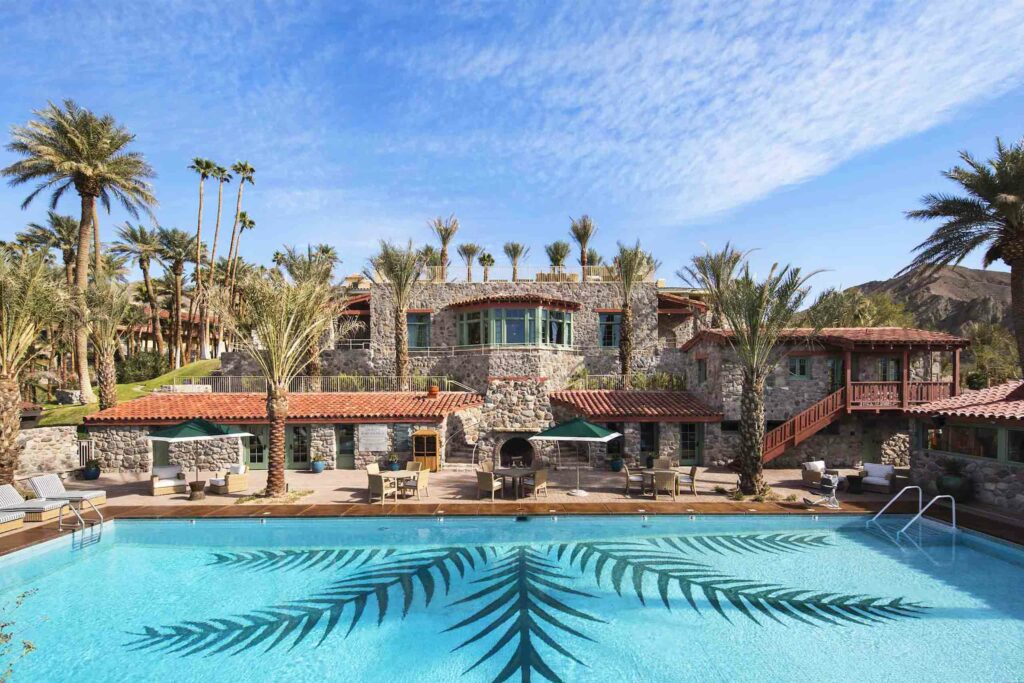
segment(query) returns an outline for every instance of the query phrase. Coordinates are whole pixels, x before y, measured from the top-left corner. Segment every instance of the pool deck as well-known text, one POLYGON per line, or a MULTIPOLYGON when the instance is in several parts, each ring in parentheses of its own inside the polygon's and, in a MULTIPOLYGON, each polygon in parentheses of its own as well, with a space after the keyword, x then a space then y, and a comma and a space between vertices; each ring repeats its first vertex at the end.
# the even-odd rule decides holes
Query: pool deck
MULTIPOLYGON (((100 508, 105 519, 259 518, 472 515, 587 514, 688 514, 709 515, 738 514, 873 514, 891 498, 888 494, 838 494, 842 510, 835 511, 800 503, 803 497, 817 497, 801 486, 799 470, 765 470, 766 477, 780 499, 772 502, 732 501, 714 488, 735 486, 735 475, 725 470, 705 469, 698 474, 697 496, 684 491, 675 502, 663 495, 658 501, 636 494, 625 497, 623 475, 604 471, 580 471, 581 485, 591 494, 581 500, 566 493, 577 485, 575 469, 550 473, 550 497, 498 500, 478 499, 474 472, 444 472, 431 474, 431 494, 419 502, 415 498, 382 504, 366 502, 366 474, 360 471, 329 471, 319 475, 301 471, 288 471, 286 482, 292 491, 310 491, 293 504, 238 503, 239 499, 264 488, 265 472, 251 472, 247 491, 229 495, 208 495, 204 501, 191 502, 184 493, 155 497, 148 494, 149 482, 135 477, 106 476, 97 482, 69 482, 69 488, 100 488, 107 491, 108 504, 100 508), (797 501, 784 500, 795 495, 797 501)), ((1024 519, 978 506, 960 505, 958 511, 958 525, 1024 545, 1024 519)), ((59 532, 56 522, 25 524, 23 529, 0 535, 0 556, 70 533, 69 529, 59 532)), ((913 513, 917 504, 909 499, 890 508, 895 513, 913 513)), ((949 508, 937 507, 929 511, 929 516, 948 522, 949 508)), ((86 511, 86 520, 96 516, 86 511)))

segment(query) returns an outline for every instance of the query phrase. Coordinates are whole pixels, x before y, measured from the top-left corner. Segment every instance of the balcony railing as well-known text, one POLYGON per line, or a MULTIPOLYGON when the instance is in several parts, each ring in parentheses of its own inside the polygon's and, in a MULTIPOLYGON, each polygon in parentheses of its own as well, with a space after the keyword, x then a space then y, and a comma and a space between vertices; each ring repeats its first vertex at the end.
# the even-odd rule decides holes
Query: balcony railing
MULTIPOLYGON (((685 384, 680 377, 666 373, 642 374, 638 373, 630 375, 628 385, 631 390, 685 390, 685 384)), ((573 379, 569 383, 568 388, 575 390, 615 390, 627 388, 627 384, 624 377, 618 373, 608 375, 590 375, 573 379)))
POLYGON ((876 381, 872 382, 851 382, 850 407, 854 410, 898 409, 907 405, 918 405, 950 397, 952 393, 952 384, 948 382, 909 382, 907 386, 907 401, 903 401, 903 384, 899 381, 876 381))
MULTIPOLYGON (((404 378, 393 376, 367 376, 342 375, 338 376, 300 376, 293 378, 289 385, 289 391, 295 393, 312 393, 426 391, 432 386, 436 386, 443 391, 473 391, 470 387, 444 376, 411 376, 404 378)), ((205 377, 179 378, 175 384, 188 387, 209 386, 212 393, 265 393, 267 389, 266 379, 261 376, 209 376, 205 377)))
MULTIPOLYGON (((422 276, 423 280, 431 282, 485 282, 550 283, 587 283, 618 282, 618 275, 613 267, 603 265, 582 267, 578 266, 533 266, 526 264, 514 268, 510 265, 495 265, 486 269, 476 264, 470 270, 464 265, 454 263, 446 267, 436 266, 427 267, 422 276)), ((654 283, 656 274, 652 273, 645 281, 654 283)))

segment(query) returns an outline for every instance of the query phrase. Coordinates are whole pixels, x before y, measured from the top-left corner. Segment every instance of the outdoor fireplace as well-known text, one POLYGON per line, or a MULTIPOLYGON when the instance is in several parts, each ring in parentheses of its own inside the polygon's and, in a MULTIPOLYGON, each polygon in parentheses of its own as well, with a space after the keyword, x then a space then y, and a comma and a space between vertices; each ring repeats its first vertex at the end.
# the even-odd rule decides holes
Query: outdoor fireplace
POLYGON ((504 467, 508 467, 512 466, 513 462, 520 463, 527 468, 532 465, 534 457, 534 450, 530 441, 523 437, 515 436, 508 439, 500 446, 499 457, 500 466, 504 467))

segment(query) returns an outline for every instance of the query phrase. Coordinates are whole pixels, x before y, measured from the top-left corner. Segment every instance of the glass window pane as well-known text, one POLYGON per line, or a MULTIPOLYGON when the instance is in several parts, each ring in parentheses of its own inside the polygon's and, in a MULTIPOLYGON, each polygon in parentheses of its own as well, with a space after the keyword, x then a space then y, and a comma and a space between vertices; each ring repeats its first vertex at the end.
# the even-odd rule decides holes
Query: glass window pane
POLYGON ((1008 459, 1013 462, 1024 463, 1024 431, 1012 430, 1008 430, 1008 459))
POLYGON ((291 451, 293 463, 305 463, 309 462, 310 445, 309 436, 309 427, 305 426, 293 426, 292 431, 291 451))
POLYGON ((640 451, 646 453, 656 453, 658 450, 658 423, 640 423, 640 451))
MULTIPOLYGON (((623 450, 624 437, 620 436, 612 441, 607 442, 606 447, 606 453, 610 456, 622 455, 623 450)), ((607 429, 623 434, 623 425, 620 423, 606 423, 606 427, 607 429)))
POLYGON ((412 425, 406 424, 394 424, 394 435, 393 439, 395 452, 411 452, 411 442, 410 437, 412 429, 412 425))
POLYGON ((337 453, 340 455, 353 455, 355 452, 355 425, 349 424, 336 425, 336 437, 337 453))

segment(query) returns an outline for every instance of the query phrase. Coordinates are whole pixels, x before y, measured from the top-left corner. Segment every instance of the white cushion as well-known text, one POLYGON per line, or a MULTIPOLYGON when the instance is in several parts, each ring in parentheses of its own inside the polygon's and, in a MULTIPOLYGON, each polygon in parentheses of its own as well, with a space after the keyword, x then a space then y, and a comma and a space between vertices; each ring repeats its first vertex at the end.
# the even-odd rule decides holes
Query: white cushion
POLYGON ((160 479, 155 482, 155 487, 159 488, 180 486, 184 487, 187 483, 183 480, 173 479, 160 479))
POLYGON ((209 480, 211 485, 218 486, 222 486, 226 485, 226 478, 213 478, 209 480))
POLYGON ((862 483, 864 484, 880 486, 889 486, 890 483, 888 479, 884 477, 874 477, 868 476, 863 478, 862 483))
POLYGON ((245 473, 245 465, 237 464, 239 465, 233 465, 228 468, 228 473, 235 474, 239 475, 245 473))
POLYGON ((162 480, 171 479, 176 479, 178 474, 182 472, 181 466, 177 465, 172 465, 168 466, 157 466, 153 467, 152 475, 157 477, 162 480))
POLYGON ((866 478, 889 478, 894 474, 895 468, 893 465, 886 465, 874 463, 867 463, 863 466, 866 473, 866 478))
POLYGON ((825 462, 822 460, 817 461, 812 461, 803 463, 804 469, 811 472, 817 472, 824 473, 826 466, 825 462))

